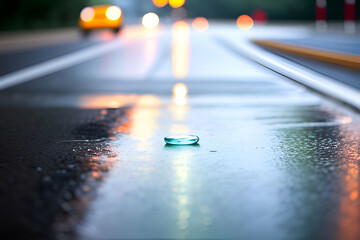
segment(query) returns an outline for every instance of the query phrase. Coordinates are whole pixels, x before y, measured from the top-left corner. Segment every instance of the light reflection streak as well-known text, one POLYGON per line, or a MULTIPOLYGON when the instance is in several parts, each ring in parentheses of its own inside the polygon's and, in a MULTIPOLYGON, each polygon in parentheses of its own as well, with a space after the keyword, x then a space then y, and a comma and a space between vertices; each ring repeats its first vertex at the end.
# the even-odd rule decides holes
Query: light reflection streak
POLYGON ((134 35, 130 34, 130 36, 124 37, 125 41, 133 42, 137 41, 136 46, 131 46, 124 48, 124 55, 119 59, 112 59, 112 71, 117 71, 116 77, 117 76, 124 78, 124 75, 128 75, 130 77, 135 77, 138 79, 143 79, 150 66, 154 63, 158 49, 158 41, 159 31, 156 29, 147 30, 142 28, 135 31, 134 35), (121 66, 118 65, 121 64, 121 66))
POLYGON ((184 121, 185 117, 188 110, 188 106, 184 105, 179 105, 175 103, 175 104, 170 105, 170 109, 171 115, 173 119, 179 122, 184 121))
POLYGON ((150 95, 146 95, 140 97, 131 112, 131 120, 132 124, 131 133, 130 133, 132 138, 138 141, 137 146, 137 151, 148 151, 152 150, 152 141, 150 141, 151 137, 153 136, 155 131, 158 127, 156 120, 159 115, 159 111, 160 101, 157 97, 150 95))
MULTIPOLYGON (((152 95, 145 95, 141 96, 137 95, 118 95, 85 95, 80 97, 80 107, 86 109, 115 108, 133 106, 131 110, 128 110, 127 115, 128 121, 124 123, 123 119, 116 119, 117 122, 122 122, 123 124, 117 126, 114 131, 131 134, 132 139, 139 140, 137 150, 142 151, 149 150, 152 144, 149 140, 153 135, 156 128, 157 128, 156 119, 159 115, 160 100, 156 97, 152 95)), ((107 114, 107 110, 101 110, 101 115, 107 114)))
MULTIPOLYGON (((172 100, 174 102, 169 107, 171 114, 172 117, 175 121, 180 122, 184 121, 186 114, 188 110, 188 106, 186 105, 187 101, 187 98, 186 93, 184 96, 183 94, 177 95, 176 94, 175 88, 174 88, 172 100)), ((176 132, 179 133, 181 132, 176 132)))
POLYGON ((176 97, 174 98, 173 99, 174 103, 179 106, 183 106, 186 105, 187 101, 187 98, 185 97, 176 97))
POLYGON ((116 38, 116 41, 131 42, 143 39, 144 38, 153 36, 160 31, 161 31, 161 28, 159 27, 155 29, 147 30, 140 26, 126 26, 128 27, 124 27, 117 35, 109 30, 103 30, 94 36, 96 40, 108 41, 116 38), (115 37, 119 36, 119 38, 115 37))
MULTIPOLYGON (((173 156, 172 167, 174 174, 173 191, 175 196, 176 202, 177 227, 181 234, 185 237, 189 226, 189 219, 191 215, 189 204, 190 197, 188 190, 190 185, 189 176, 190 168, 189 164, 193 154, 193 145, 188 148, 185 146, 180 147, 177 146, 169 148, 175 152, 171 155, 173 156)), ((184 122, 186 118, 188 107, 186 105, 187 89, 186 85, 182 83, 177 83, 173 89, 173 102, 169 108, 173 122, 170 126, 170 132, 174 134, 188 134, 189 130, 188 126, 184 122)))
POLYGON ((158 51, 158 43, 159 31, 155 29, 151 30, 145 30, 141 27, 136 29, 129 29, 122 34, 121 41, 127 42, 128 46, 124 47, 121 54, 116 53, 104 55, 100 60, 101 62, 101 76, 105 78, 115 80, 119 79, 120 80, 129 78, 139 80, 143 79, 146 75, 147 72, 154 62, 158 51))
POLYGON ((188 126, 181 124, 173 124, 172 126, 171 124, 170 132, 174 134, 178 134, 180 135, 184 134, 189 133, 189 131, 188 126))
POLYGON ((123 107, 134 104, 137 100, 138 100, 139 96, 134 94, 129 95, 113 94, 111 95, 86 95, 80 96, 79 101, 79 106, 84 109, 90 109, 111 108, 118 108, 123 107))
POLYGON ((177 200, 176 204, 177 214, 177 225, 178 229, 184 231, 188 228, 189 224, 188 220, 191 214, 188 204, 189 200, 188 190, 189 184, 189 161, 192 155, 190 151, 186 151, 186 149, 183 149, 175 154, 174 155, 173 162, 174 178, 175 176, 174 182, 174 186, 173 191, 175 195, 175 199, 177 200))
POLYGON ((121 33, 121 38, 119 38, 119 40, 123 40, 126 42, 131 42, 142 39, 142 38, 153 37, 157 35, 161 30, 161 28, 150 29, 146 29, 140 26, 129 27, 125 28, 124 29, 121 33))
POLYGON ((108 31, 103 31, 100 36, 101 40, 105 41, 109 41, 113 39, 113 38, 117 35, 112 32, 108 31))
POLYGON ((183 78, 187 76, 189 67, 190 53, 190 48, 189 33, 190 29, 188 24, 183 21, 178 21, 173 24, 172 30, 172 69, 174 77, 179 78, 183 78))
POLYGON ((146 66, 146 70, 147 69, 152 65, 155 60, 156 55, 158 51, 158 40, 157 35, 158 37, 157 30, 148 30, 148 34, 149 38, 145 43, 144 49, 144 53, 145 53, 143 57, 144 61, 144 65, 146 66))
POLYGON ((186 85, 182 83, 177 83, 173 88, 173 101, 176 105, 181 106, 182 106, 186 105, 187 101, 187 96, 188 90, 186 85))

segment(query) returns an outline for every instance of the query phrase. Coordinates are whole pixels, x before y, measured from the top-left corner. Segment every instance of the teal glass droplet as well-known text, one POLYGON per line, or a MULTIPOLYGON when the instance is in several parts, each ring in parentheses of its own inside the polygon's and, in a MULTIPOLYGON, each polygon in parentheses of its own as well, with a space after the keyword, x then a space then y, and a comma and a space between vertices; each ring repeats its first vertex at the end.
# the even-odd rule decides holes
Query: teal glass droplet
POLYGON ((194 144, 198 143, 199 139, 199 137, 195 135, 179 135, 175 136, 168 136, 164 138, 164 140, 167 144, 176 145, 187 145, 194 144))

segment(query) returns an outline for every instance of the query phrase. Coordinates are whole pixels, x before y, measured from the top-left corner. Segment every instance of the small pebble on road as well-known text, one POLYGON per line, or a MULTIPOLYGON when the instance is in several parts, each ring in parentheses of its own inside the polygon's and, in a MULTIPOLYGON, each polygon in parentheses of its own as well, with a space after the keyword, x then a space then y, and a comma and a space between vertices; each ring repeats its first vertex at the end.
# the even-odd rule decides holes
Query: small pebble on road
POLYGON ((189 145, 198 143, 199 139, 199 137, 195 135, 178 135, 176 136, 168 136, 164 138, 164 140, 167 144, 174 145, 189 145))

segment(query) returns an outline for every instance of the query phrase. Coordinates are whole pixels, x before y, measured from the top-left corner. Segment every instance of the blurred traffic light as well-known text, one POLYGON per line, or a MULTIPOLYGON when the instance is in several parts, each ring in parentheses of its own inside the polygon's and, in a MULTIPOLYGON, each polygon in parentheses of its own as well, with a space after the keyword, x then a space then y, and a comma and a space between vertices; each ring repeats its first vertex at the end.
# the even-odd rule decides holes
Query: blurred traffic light
POLYGON ((253 19, 250 16, 246 15, 242 15, 238 17, 237 21, 236 21, 239 28, 243 30, 247 30, 251 29, 254 23, 253 19))
POLYGON ((193 20, 192 25, 195 30, 199 32, 203 32, 207 30, 209 26, 208 20, 206 18, 202 17, 198 17, 193 20))
POLYGON ((169 5, 174 8, 178 8, 181 7, 185 4, 185 0, 169 0, 169 5))
POLYGON ((168 4, 168 0, 152 0, 153 4, 157 7, 163 7, 167 5, 168 4))
POLYGON ((267 19, 267 13, 262 9, 255 9, 252 13, 252 17, 255 23, 258 24, 262 24, 266 23, 267 19))

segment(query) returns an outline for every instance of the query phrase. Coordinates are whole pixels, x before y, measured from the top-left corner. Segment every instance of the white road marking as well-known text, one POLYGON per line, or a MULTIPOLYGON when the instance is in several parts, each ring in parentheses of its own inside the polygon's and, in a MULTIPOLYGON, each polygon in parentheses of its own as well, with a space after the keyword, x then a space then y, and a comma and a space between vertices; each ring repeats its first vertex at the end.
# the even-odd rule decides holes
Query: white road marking
POLYGON ((0 90, 1 90, 35 79, 70 67, 81 63, 95 58, 101 55, 103 55, 125 46, 128 42, 121 41, 118 39, 114 39, 114 40, 101 44, 93 46, 74 52, 58 57, 52 59, 44 62, 33 65, 11 73, 5 75, 0 77, 0 90))
POLYGON ((288 77, 299 83, 319 92, 352 106, 358 110, 360 110, 360 91, 348 85, 342 83, 336 80, 321 74, 281 57, 264 50, 258 47, 254 44, 248 41, 239 41, 239 39, 233 39, 227 38, 226 41, 223 37, 220 41, 229 48, 270 69, 280 74, 288 77))

